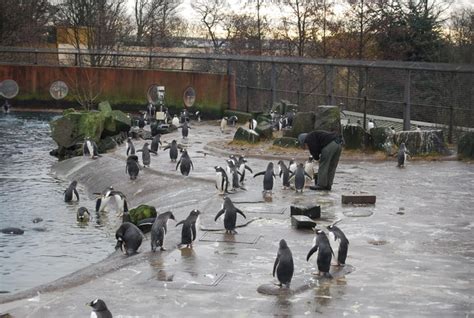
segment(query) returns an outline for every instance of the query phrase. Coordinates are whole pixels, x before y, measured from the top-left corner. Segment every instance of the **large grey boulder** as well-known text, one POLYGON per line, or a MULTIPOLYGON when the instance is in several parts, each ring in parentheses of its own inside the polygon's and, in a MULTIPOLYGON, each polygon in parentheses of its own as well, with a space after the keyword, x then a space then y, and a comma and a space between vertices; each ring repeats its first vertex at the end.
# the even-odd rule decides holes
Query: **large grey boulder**
POLYGON ((474 132, 467 132, 459 139, 458 146, 458 157, 468 159, 474 159, 474 132))
POLYGON ((239 127, 234 135, 234 140, 238 141, 242 141, 250 143, 256 143, 260 141, 260 137, 259 134, 252 130, 243 127, 239 127))
POLYGON ((121 132, 128 132, 131 127, 131 118, 127 116, 124 112, 117 110, 111 110, 111 111, 104 113, 105 118, 104 122, 104 126, 103 135, 106 136, 113 136, 118 134, 121 132))
POLYGON ((314 126, 315 116, 314 112, 299 112, 295 114, 293 121, 293 125, 291 130, 285 130, 284 132, 284 136, 286 137, 290 137, 297 138, 300 133, 306 133, 310 132, 314 130, 314 126))
POLYGON ((315 113, 314 130, 321 130, 339 132, 341 131, 341 125, 340 110, 338 106, 325 105, 317 106, 315 113))
POLYGON ((360 149, 364 148, 365 144, 365 140, 367 139, 366 134, 366 133, 362 127, 358 125, 353 125, 349 124, 344 127, 343 132, 343 136, 345 144, 345 148, 350 149, 360 149))
POLYGON ((259 135, 261 139, 271 139, 273 136, 273 128, 271 124, 267 121, 261 121, 263 122, 259 122, 255 130, 259 135))
POLYGON ((403 142, 408 150, 410 154, 414 155, 419 154, 449 154, 449 151, 444 143, 443 132, 442 130, 424 130, 420 131, 403 131, 396 133, 395 137, 395 141, 398 146, 403 142))

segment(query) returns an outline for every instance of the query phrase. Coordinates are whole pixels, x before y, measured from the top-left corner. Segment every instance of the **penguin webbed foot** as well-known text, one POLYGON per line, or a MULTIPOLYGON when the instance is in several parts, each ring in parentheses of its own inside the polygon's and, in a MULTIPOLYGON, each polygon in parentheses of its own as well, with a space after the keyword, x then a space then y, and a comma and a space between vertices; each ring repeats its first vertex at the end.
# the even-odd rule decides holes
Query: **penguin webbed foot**
POLYGON ((160 247, 160 251, 166 251, 167 249, 163 247, 160 247))

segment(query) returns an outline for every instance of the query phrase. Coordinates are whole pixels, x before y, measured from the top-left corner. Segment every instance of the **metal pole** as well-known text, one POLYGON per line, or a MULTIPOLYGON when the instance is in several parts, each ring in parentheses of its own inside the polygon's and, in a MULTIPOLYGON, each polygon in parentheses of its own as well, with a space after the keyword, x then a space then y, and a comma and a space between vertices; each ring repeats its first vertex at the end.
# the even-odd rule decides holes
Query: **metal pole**
POLYGON ((367 122, 366 124, 367 118, 367 93, 368 85, 367 87, 368 81, 368 68, 365 68, 364 70, 363 83, 363 88, 364 92, 363 97, 363 126, 364 130, 367 130, 367 122))
POLYGON ((301 93, 303 89, 302 77, 302 68, 301 64, 299 64, 297 65, 298 69, 298 75, 297 79, 298 83, 297 98, 297 103, 300 110, 301 108, 301 93))
POLYGON ((232 78, 231 77, 232 71, 232 67, 230 61, 231 60, 227 60, 227 69, 228 89, 227 100, 228 104, 227 109, 230 109, 231 103, 232 83, 231 82, 232 78))
POLYGON ((327 66, 327 73, 329 73, 329 82, 327 88, 327 104, 330 105, 335 105, 334 95, 333 91, 334 83, 334 66, 330 65, 331 66, 327 66))
POLYGON ((184 57, 182 58, 181 59, 181 71, 184 71, 184 67, 185 59, 184 57))
POLYGON ((403 128, 406 132, 407 131, 411 129, 410 119, 411 107, 411 93, 410 89, 411 85, 411 70, 407 70, 407 76, 405 84, 404 94, 404 98, 405 106, 403 114, 403 128))
POLYGON ((152 67, 152 56, 150 51, 149 59, 148 68, 151 69, 152 67))
MULTIPOLYGON (((454 108, 453 106, 454 100, 458 100, 456 99, 450 98, 449 107, 449 120, 448 139, 448 143, 452 144, 453 140, 454 117, 454 108)), ((457 79, 457 75, 456 73, 452 73, 451 79, 451 83, 452 83, 454 87, 457 83, 458 82, 454 79, 457 79)))
POLYGON ((250 71, 250 61, 247 61, 247 74, 246 96, 246 112, 249 112, 249 89, 250 71))
POLYGON ((346 90, 346 107, 344 108, 348 109, 349 103, 349 96, 350 80, 350 76, 351 70, 348 66, 347 71, 348 69, 347 73, 346 90))
POLYGON ((274 62, 272 62, 271 67, 271 107, 273 107, 273 106, 276 101, 276 66, 274 62))

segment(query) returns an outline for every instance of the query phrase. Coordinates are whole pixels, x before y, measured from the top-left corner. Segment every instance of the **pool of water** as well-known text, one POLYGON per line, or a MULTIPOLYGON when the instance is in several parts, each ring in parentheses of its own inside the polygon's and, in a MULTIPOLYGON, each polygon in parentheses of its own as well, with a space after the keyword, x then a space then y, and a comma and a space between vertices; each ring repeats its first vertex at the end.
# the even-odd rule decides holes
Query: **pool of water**
POLYGON ((93 220, 87 224, 79 224, 76 220, 76 211, 81 206, 87 207, 90 211, 94 211, 95 202, 87 196, 84 188, 79 187, 80 202, 64 203, 63 193, 70 181, 56 179, 51 172, 51 167, 58 159, 49 155, 49 151, 57 146, 51 138, 48 122, 58 114, 44 113, 14 113, 0 115, 0 228, 9 227, 18 227, 25 231, 23 235, 0 234, 0 292, 16 292, 54 280, 103 259, 113 251, 114 241, 112 229, 103 224, 100 218, 93 213, 93 220), (33 223, 34 218, 42 218, 43 222, 33 223))

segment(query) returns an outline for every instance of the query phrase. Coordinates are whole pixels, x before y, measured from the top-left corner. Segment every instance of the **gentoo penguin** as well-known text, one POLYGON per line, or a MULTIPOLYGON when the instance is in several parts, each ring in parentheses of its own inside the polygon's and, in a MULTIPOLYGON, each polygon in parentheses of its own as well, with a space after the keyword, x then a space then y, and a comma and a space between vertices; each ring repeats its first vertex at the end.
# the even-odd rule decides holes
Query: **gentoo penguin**
POLYGON ((132 155, 136 154, 135 153, 135 148, 131 138, 132 137, 128 137, 127 140, 126 150, 126 154, 127 156, 132 155))
POLYGON ((145 115, 142 113, 138 121, 138 126, 141 130, 142 129, 145 127, 146 123, 145 119, 145 115))
POLYGON ((234 115, 232 117, 231 115, 228 119, 228 123, 232 126, 235 127, 235 126, 238 121, 238 117, 234 115))
POLYGON ((226 230, 226 234, 236 234, 237 232, 235 231, 237 214, 238 213, 244 217, 245 218, 246 218, 245 214, 239 209, 235 207, 230 198, 225 196, 224 201, 221 210, 217 213, 215 217, 215 221, 223 214, 225 213, 224 218, 224 226, 226 230))
POLYGON ((268 193, 267 192, 271 193, 273 188, 273 178, 275 178, 273 162, 269 162, 266 169, 267 170, 254 174, 254 178, 260 175, 264 175, 263 185, 264 193, 268 193))
POLYGON ((185 245, 192 248, 192 242, 195 240, 196 236, 196 223, 198 218, 201 212, 195 209, 193 210, 192 210, 187 218, 177 223, 176 226, 182 225, 181 240, 180 246, 181 244, 181 246, 185 245))
POLYGON ((120 213, 127 212, 128 212, 128 204, 125 196, 122 192, 114 190, 114 189, 111 185, 109 188, 105 190, 101 193, 95 193, 100 195, 97 200, 96 203, 96 212, 103 212, 109 203, 111 198, 113 198, 120 213))
POLYGON ((371 129, 375 128, 375 122, 371 119, 370 118, 367 125, 367 129, 370 133, 371 129))
POLYGON ((157 152, 155 151, 153 151, 148 148, 149 144, 145 142, 142 148, 136 152, 142 152, 142 158, 143 166, 145 167, 149 167, 151 162, 150 152, 157 154, 157 152))
POLYGON ((179 165, 180 169, 180 171, 182 175, 187 176, 189 175, 191 168, 194 169, 193 164, 187 152, 188 151, 184 149, 178 162, 177 163, 175 170, 177 170, 179 165))
POLYGON ((245 170, 247 170, 251 173, 253 173, 252 169, 246 164, 247 162, 247 161, 244 156, 242 156, 240 155, 237 160, 236 166, 238 171, 240 175, 240 183, 243 183, 245 178, 245 170))
POLYGON ((163 148, 163 151, 165 151, 169 148, 169 152, 170 158, 172 162, 176 162, 178 155, 178 150, 183 148, 179 145, 178 145, 176 140, 172 140, 171 144, 169 144, 163 148))
POLYGON ((189 129, 191 129, 188 124, 186 120, 181 126, 178 127, 181 128, 182 136, 183 139, 186 139, 187 138, 189 133, 189 129))
POLYGON ((407 157, 408 152, 406 148, 405 143, 402 142, 400 145, 397 157, 398 161, 397 167, 401 168, 405 167, 405 165, 407 157))
POLYGON ((86 137, 83 146, 83 155, 86 156, 90 156, 92 159, 100 156, 98 152, 98 147, 96 143, 88 137, 86 137))
POLYGON ((228 193, 229 180, 226 172, 223 168, 219 166, 215 166, 214 168, 216 172, 216 180, 215 178, 216 185, 215 185, 220 194, 223 194, 228 193))
POLYGON ((82 222, 87 222, 92 219, 90 214, 87 208, 83 207, 80 207, 77 211, 77 216, 76 214, 77 221, 82 222))
POLYGON ((140 168, 138 161, 138 157, 135 155, 129 155, 126 162, 126 167, 125 172, 129 174, 131 180, 135 180, 139 174, 140 168))
POLYGON ((315 229, 316 236, 316 240, 315 244, 307 254, 307 260, 308 262, 313 253, 319 250, 317 260, 318 271, 319 271, 318 275, 322 275, 328 277, 332 277, 329 273, 333 251, 331 247, 328 239, 324 231, 317 229, 315 229))
POLYGON ((286 120, 286 124, 288 127, 292 127, 293 126, 293 122, 295 114, 293 111, 290 111, 285 114, 286 120))
POLYGON ((79 195, 77 189, 76 190, 77 185, 77 181, 75 180, 71 182, 71 183, 68 187, 64 192, 64 198, 65 202, 69 202, 72 201, 74 194, 76 197, 77 201, 79 201, 79 195))
POLYGON ((249 122, 248 128, 251 130, 255 130, 255 129, 257 126, 257 122, 256 120, 252 118, 253 119, 249 119, 248 124, 249 122))
POLYGON ((93 318, 113 318, 112 314, 107 307, 104 301, 100 299, 95 299, 89 303, 85 304, 92 307, 92 311, 90 317, 93 318))
POLYGON ((312 178, 305 172, 304 168, 303 163, 299 163, 295 171, 290 177, 290 182, 293 178, 294 179, 296 192, 300 191, 302 193, 305 185, 305 181, 306 181, 305 177, 312 178))
POLYGON ((314 160, 312 156, 309 156, 308 160, 305 162, 304 169, 306 173, 310 176, 310 179, 312 179, 314 178, 315 168, 315 164, 314 160))
POLYGON ((180 122, 179 117, 178 119, 177 115, 174 115, 172 120, 171 123, 173 126, 178 127, 180 122))
POLYGON ((161 140, 161 134, 158 134, 154 136, 152 140, 150 150, 157 155, 157 150, 158 152, 159 145, 162 145, 161 140))
POLYGON ((347 255, 348 250, 349 242, 345 235, 340 228, 335 225, 331 225, 327 226, 327 228, 334 236, 334 238, 335 242, 338 238, 340 240, 340 244, 339 244, 337 260, 338 260, 338 266, 344 266, 347 255))
POLYGON ((285 240, 281 238, 279 245, 277 256, 274 263, 273 270, 273 277, 275 277, 275 272, 280 283, 279 285, 281 288, 284 284, 288 288, 289 288, 293 276, 294 268, 293 260, 291 251, 288 246, 285 240))
POLYGON ((143 234, 139 228, 132 223, 128 222, 123 222, 119 228, 116 232, 115 236, 117 240, 117 243, 115 247, 116 250, 120 248, 123 253, 130 256, 136 253, 142 242, 143 234))
POLYGON ((290 172, 290 173, 294 173, 296 171, 297 165, 297 161, 296 163, 295 158, 292 158, 289 163, 288 168, 290 172))
POLYGON ((222 133, 225 132, 225 131, 227 127, 228 122, 228 118, 227 117, 223 117, 220 123, 220 129, 222 133))
POLYGON ((151 229, 151 249, 154 253, 156 249, 159 246, 161 251, 167 250, 163 247, 165 234, 167 233, 167 223, 169 219, 176 220, 172 212, 168 211, 160 214, 156 217, 151 229))
POLYGON ((287 168, 285 164, 281 159, 279 162, 278 160, 279 170, 279 177, 282 179, 283 189, 286 189, 290 187, 290 182, 289 180, 290 176, 290 172, 288 168, 287 168))
POLYGON ((200 111, 196 111, 195 113, 195 117, 196 117, 198 122, 201 122, 201 115, 200 111))
POLYGON ((239 178, 239 174, 240 174, 235 163, 236 161, 234 157, 231 157, 231 158, 227 160, 227 164, 228 164, 226 169, 229 174, 231 181, 232 190, 234 190, 240 188, 239 178))
POLYGON ((414 129, 418 132, 421 132, 422 130, 420 125, 417 125, 416 129, 414 129))

